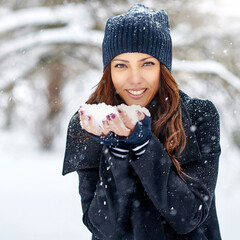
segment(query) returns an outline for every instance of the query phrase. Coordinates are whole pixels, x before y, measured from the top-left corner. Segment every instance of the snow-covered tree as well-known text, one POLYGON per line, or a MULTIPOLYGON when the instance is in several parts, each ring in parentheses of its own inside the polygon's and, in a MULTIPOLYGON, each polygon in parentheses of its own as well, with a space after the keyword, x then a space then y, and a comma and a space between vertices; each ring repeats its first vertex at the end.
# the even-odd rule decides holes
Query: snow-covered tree
MULTIPOLYGON (((31 130, 42 147, 50 148, 64 125, 64 132, 66 128, 66 121, 63 125, 64 115, 68 117, 79 104, 91 84, 92 88, 99 80, 102 72, 101 55, 101 45, 104 26, 107 18, 125 12, 135 1, 127 0, 112 1, 108 0, 96 1, 62 1, 27 0, 23 1, 0 1, 0 123, 1 127, 28 126, 27 131, 31 130)), ((185 90, 191 95, 213 100, 217 106, 223 118, 223 125, 234 143, 240 146, 239 132, 240 126, 240 110, 239 106, 240 98, 240 57, 239 38, 240 22, 238 16, 224 17, 216 10, 217 0, 209 1, 192 1, 182 0, 148 1, 137 1, 157 10, 166 9, 170 18, 174 50, 173 73, 181 88, 185 90)))

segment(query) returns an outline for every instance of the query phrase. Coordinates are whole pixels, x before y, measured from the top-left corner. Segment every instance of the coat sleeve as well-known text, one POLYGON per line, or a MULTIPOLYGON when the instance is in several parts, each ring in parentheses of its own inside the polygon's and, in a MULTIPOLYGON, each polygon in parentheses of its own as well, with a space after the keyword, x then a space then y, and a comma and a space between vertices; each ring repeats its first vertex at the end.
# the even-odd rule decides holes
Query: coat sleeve
POLYGON ((209 101, 197 100, 193 102, 193 112, 194 118, 193 122, 197 141, 197 146, 193 149, 199 149, 200 153, 192 154, 185 153, 190 158, 181 165, 184 171, 188 176, 185 182, 179 177, 173 169, 171 160, 168 155, 163 146, 159 141, 157 137, 153 135, 144 154, 138 159, 131 162, 132 166, 139 177, 143 186, 156 208, 178 234, 187 234, 196 228, 204 222, 208 215, 214 195, 218 170, 218 164, 220 152, 219 137, 219 116, 215 106, 209 101))
POLYGON ((69 123, 67 134, 66 146, 63 166, 62 173, 64 175, 71 172, 81 169, 99 168, 99 158, 100 154, 102 149, 102 145, 97 143, 91 138, 87 136, 83 129, 81 128, 78 113, 75 113, 71 119, 69 123))
MULTIPOLYGON (((100 169, 92 169, 78 170, 77 172, 79 176, 79 191, 81 198, 83 213, 83 222, 93 234, 96 237, 100 239, 120 239, 127 231, 127 222, 129 218, 131 204, 131 200, 130 200, 134 190, 134 181, 130 172, 131 168, 127 159, 124 160, 115 158, 110 153, 102 153, 102 163, 100 169)), ((109 150, 103 149, 106 152, 109 150)))
POLYGON ((96 142, 91 138, 83 138, 85 134, 80 125, 78 116, 74 115, 69 124, 64 162, 63 171, 64 175, 73 171, 77 171, 79 178, 79 192, 81 199, 83 214, 83 222, 96 238, 101 239, 120 239, 119 235, 124 235, 124 227, 126 230, 126 222, 129 216, 131 204, 130 200, 129 200, 134 190, 134 180, 130 171, 132 170, 129 162, 129 158, 124 159, 120 159, 113 156, 106 147, 96 142))

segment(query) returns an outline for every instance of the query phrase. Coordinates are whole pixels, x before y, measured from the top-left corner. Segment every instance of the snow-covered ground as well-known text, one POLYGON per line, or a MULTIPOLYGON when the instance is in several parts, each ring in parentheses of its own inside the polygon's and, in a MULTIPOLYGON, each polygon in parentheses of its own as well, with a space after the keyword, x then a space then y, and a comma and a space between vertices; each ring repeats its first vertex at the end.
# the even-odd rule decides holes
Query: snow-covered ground
MULTIPOLYGON (((69 174, 63 177, 61 174, 65 143, 65 139, 61 140, 59 145, 56 150, 49 152, 40 151, 31 138, 24 130, 16 130, 6 131, 0 130, 0 197, 1 201, 0 208, 0 239, 9 240, 90 240, 91 236, 86 227, 83 225, 81 220, 82 216, 80 200, 78 193, 78 182, 77 173, 69 174)), ((240 197, 240 189, 239 164, 237 161, 239 153, 236 149, 232 149, 228 146, 227 139, 221 141, 224 146, 220 164, 219 180, 217 187, 217 200, 218 212, 222 235, 225 240, 237 239, 238 233, 238 217, 240 213, 239 199, 240 197)))
POLYGON ((45 152, 41 151, 34 145, 31 137, 26 135, 25 131, 17 131, 7 132, 0 131, 0 138, 0 208, 0 240, 79 240, 90 239, 91 236, 81 222, 81 211, 80 198, 78 194, 78 183, 77 174, 72 174, 62 177, 61 172, 64 150, 64 146, 59 147, 60 150, 52 152, 45 152))

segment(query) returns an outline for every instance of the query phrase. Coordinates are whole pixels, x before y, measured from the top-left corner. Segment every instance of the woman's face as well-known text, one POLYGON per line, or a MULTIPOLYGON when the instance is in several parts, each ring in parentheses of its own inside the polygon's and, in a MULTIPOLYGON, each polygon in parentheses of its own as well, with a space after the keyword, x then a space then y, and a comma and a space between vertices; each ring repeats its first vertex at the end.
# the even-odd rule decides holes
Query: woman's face
POLYGON ((111 76, 113 84, 116 90, 120 97, 124 100, 127 105, 131 105, 135 104, 144 107, 151 101, 157 92, 159 88, 160 76, 160 62, 155 58, 150 55, 141 53, 124 53, 115 57, 111 62, 111 76))

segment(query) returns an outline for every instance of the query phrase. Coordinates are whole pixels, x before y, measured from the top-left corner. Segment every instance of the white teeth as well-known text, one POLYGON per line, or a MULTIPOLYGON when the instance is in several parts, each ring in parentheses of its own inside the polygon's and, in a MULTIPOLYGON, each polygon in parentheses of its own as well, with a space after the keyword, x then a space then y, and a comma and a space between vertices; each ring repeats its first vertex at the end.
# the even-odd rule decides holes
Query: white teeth
POLYGON ((127 91, 134 95, 139 95, 143 93, 146 89, 141 90, 137 91, 127 90, 127 91))

